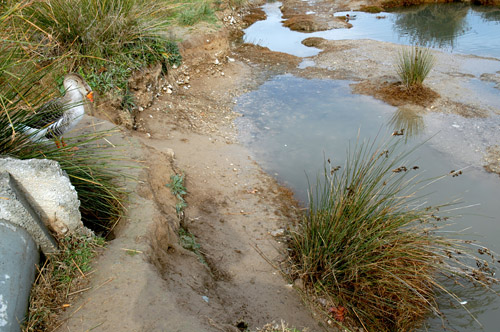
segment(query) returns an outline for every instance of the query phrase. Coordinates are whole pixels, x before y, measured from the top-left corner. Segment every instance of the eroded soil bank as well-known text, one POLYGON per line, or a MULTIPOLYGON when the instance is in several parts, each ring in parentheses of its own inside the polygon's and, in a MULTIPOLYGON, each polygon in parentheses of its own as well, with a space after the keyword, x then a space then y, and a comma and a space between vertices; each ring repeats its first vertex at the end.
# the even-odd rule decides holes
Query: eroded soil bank
MULTIPOLYGON (((96 112, 101 119, 109 119, 123 124, 120 134, 110 139, 118 154, 125 154, 142 167, 129 169, 139 180, 125 183, 131 193, 126 218, 115 228, 115 237, 95 263, 96 271, 90 278, 90 289, 75 295, 75 301, 65 311, 60 331, 241 331, 247 326, 252 330, 274 321, 284 320, 292 326, 312 331, 335 330, 323 319, 318 319, 301 300, 299 291, 274 268, 285 258, 282 231, 293 226, 300 212, 289 191, 281 187, 249 157, 250 153, 237 142, 237 131, 232 121, 240 115, 233 113, 234 97, 255 88, 273 74, 290 73, 303 77, 345 79, 357 82, 353 87, 357 92, 372 94, 395 105, 413 108, 420 112, 456 113, 468 117, 485 117, 500 111, 483 104, 480 96, 465 90, 463 82, 472 77, 485 77, 483 73, 466 70, 500 62, 496 60, 436 52, 437 66, 425 83, 437 94, 421 101, 394 99, 382 89, 397 81, 387 54, 397 52, 398 45, 372 41, 340 41, 310 40, 309 44, 324 50, 312 59, 316 65, 299 70, 300 58, 270 51, 261 47, 234 42, 240 30, 253 20, 243 18, 248 11, 220 13, 224 27, 219 32, 206 27, 191 33, 183 32, 185 41, 182 46, 183 66, 169 71, 168 78, 148 78, 150 72, 137 75, 145 80, 136 82, 136 94, 142 95, 132 116, 117 115, 105 102, 96 112), (180 219, 175 210, 176 199, 166 186, 173 174, 185 174, 187 192, 185 214, 180 219), (192 233, 200 247, 201 257, 179 245, 178 232, 181 227, 192 233)), ((370 4, 364 1, 340 2, 317 1, 313 4, 292 0, 284 3, 292 7, 300 3, 299 14, 303 15, 310 10, 319 13, 323 7, 333 12, 370 4)), ((111 126, 105 121, 90 117, 81 125, 90 128, 111 126)), ((500 73, 489 73, 488 79, 499 79, 500 73)), ((262 18, 258 11, 252 15, 262 18)))

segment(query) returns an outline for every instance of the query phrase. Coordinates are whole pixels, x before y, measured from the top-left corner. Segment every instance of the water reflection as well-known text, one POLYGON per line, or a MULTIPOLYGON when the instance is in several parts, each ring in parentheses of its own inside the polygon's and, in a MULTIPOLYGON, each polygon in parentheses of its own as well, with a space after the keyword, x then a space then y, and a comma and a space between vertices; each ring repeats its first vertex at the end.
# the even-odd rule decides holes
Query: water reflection
POLYGON ((410 43, 422 45, 427 47, 442 48, 449 48, 453 49, 456 39, 472 29, 466 19, 470 6, 466 4, 444 5, 428 5, 408 8, 399 11, 395 16, 394 28, 399 34, 408 36, 410 43))
POLYGON ((498 8, 487 6, 471 6, 471 9, 476 12, 480 14, 481 18, 482 18, 486 21, 496 22, 500 22, 500 7, 498 8))
MULTIPOLYGON (((354 39, 369 39, 404 44, 418 44, 462 53, 496 57, 500 58, 500 9, 483 6, 472 6, 461 3, 445 4, 434 4, 404 8, 390 13, 372 14, 361 12, 356 13, 356 20, 352 20, 353 27, 349 29, 335 29, 310 33, 297 32, 283 27, 280 8, 281 2, 266 3, 263 7, 267 15, 267 20, 257 22, 245 30, 244 41, 267 47, 274 51, 282 52, 302 57, 308 57, 320 53, 319 49, 302 45, 301 41, 309 37, 319 37, 331 40, 354 39), (384 17, 382 20, 376 17, 384 17)), ((335 16, 344 16, 350 12, 338 12, 335 16)))
POLYGON ((408 139, 418 135, 425 127, 424 120, 422 116, 413 108, 405 106, 397 108, 389 122, 390 126, 392 126, 395 131, 400 131, 404 128, 405 139, 408 140, 408 139))

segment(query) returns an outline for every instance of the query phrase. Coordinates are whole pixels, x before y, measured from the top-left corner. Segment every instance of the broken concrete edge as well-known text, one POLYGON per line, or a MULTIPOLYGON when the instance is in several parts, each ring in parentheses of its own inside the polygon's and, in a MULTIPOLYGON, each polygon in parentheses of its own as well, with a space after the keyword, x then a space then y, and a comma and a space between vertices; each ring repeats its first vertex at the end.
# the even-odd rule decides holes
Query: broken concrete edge
POLYGON ((29 233, 40 248, 44 254, 57 252, 58 248, 57 243, 51 235, 39 216, 27 201, 26 198, 17 186, 11 175, 7 172, 0 172, 0 219, 7 223, 25 230, 29 233))
POLYGON ((21 160, 9 157, 0 157, 0 171, 4 171, 11 174, 17 187, 31 207, 33 208, 50 231, 55 233, 57 237, 63 237, 69 234, 78 232, 85 227, 81 220, 81 216, 79 208, 80 204, 77 193, 68 176, 62 169, 57 161, 45 159, 35 159, 21 160))

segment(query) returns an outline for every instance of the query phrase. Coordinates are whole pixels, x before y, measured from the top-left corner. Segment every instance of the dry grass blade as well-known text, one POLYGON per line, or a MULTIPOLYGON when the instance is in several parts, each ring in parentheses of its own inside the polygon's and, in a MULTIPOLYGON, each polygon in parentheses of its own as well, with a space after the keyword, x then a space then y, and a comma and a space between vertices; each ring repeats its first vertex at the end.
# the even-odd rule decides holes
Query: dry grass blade
POLYGON ((103 240, 98 238, 76 237, 72 237, 59 240, 59 245, 61 249, 59 253, 50 255, 44 263, 38 274, 30 295, 30 304, 29 313, 23 328, 23 332, 34 331, 44 331, 51 327, 58 326, 58 313, 68 307, 68 297, 87 291, 91 287, 86 287, 88 280, 85 275, 91 268, 90 261, 97 254, 97 250, 103 246, 103 240))

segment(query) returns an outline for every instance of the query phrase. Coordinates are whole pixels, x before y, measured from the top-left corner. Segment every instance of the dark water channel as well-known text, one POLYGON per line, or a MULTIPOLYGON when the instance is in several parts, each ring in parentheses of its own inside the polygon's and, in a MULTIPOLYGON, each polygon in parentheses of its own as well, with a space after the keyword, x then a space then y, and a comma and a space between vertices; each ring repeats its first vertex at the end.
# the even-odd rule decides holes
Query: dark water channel
MULTIPOLYGON (((425 115, 415 114, 408 110, 395 108, 367 96, 352 94, 348 81, 314 79, 310 80, 282 74, 272 78, 257 89, 238 98, 235 110, 245 115, 238 120, 241 141, 250 148, 255 158, 265 170, 294 190, 298 199, 307 202, 308 176, 313 182, 323 166, 324 158, 330 158, 334 164, 343 165, 347 147, 355 142, 358 135, 363 139, 373 139, 380 131, 386 133, 403 128, 412 133, 407 142, 408 148, 428 139, 411 157, 412 162, 420 167, 419 171, 423 178, 430 178, 461 169, 463 173, 460 177, 447 176, 426 188, 428 205, 461 200, 460 209, 451 213, 457 216, 449 230, 463 230, 464 236, 481 242, 494 251, 500 252, 500 177, 484 171, 480 163, 486 146, 500 144, 500 116, 493 116, 486 119, 465 119, 456 115, 432 113, 425 115)), ((386 18, 377 20, 374 15, 357 13, 356 21, 370 20, 371 24, 382 24, 384 29, 346 30, 340 39, 368 38, 403 43, 417 42, 450 51, 500 57, 500 11, 475 8, 454 4, 445 6, 429 6, 423 9, 409 9, 400 13, 383 14, 386 18), (419 28, 421 11, 430 11, 424 15, 436 15, 436 23, 429 22, 427 29, 419 28), (481 42, 475 39, 487 29, 493 29, 496 36, 484 36, 481 42), (440 26, 439 21, 451 20, 452 28, 440 26)), ((452 326, 459 331, 500 331, 500 297, 469 288, 457 290, 461 300, 483 325, 483 329, 462 309, 458 308, 447 299, 442 301, 441 305, 452 326)), ((248 27, 245 39, 273 49, 301 56, 310 56, 311 49, 299 43, 304 37, 281 27, 278 3, 266 4, 267 20, 248 27), (272 14, 278 8, 278 14, 272 14)), ((426 324, 429 331, 441 330, 441 319, 431 317, 426 324)), ((485 92, 492 95, 493 107, 500 105, 500 93, 496 88, 485 92)))

